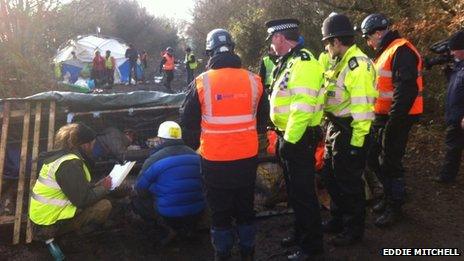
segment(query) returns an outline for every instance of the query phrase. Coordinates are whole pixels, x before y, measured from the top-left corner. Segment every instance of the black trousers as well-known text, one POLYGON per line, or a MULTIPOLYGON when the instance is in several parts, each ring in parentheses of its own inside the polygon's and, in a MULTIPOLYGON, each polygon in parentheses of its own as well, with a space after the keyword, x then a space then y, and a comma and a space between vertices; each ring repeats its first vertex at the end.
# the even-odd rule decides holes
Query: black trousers
MULTIPOLYGON (((255 216, 254 209, 254 183, 243 187, 235 188, 220 188, 212 186, 209 184, 206 185, 207 201, 211 211, 212 221, 212 227, 220 229, 229 229, 233 227, 233 220, 238 225, 243 225, 252 224, 255 216)), ((241 173, 237 173, 239 176, 241 173)))
POLYGON ((446 131, 445 146, 446 144, 446 152, 444 162, 442 167, 441 174, 444 179, 450 180, 454 180, 458 173, 461 164, 462 152, 464 148, 464 130, 458 125, 448 125, 446 131))
POLYGON ((340 119, 339 123, 329 122, 325 141, 326 145, 325 163, 322 173, 329 193, 331 197, 331 222, 343 227, 346 232, 355 237, 362 237, 364 233, 365 219, 366 212, 365 209, 365 201, 364 183, 362 177, 366 162, 366 158, 368 145, 368 138, 367 136, 363 147, 355 149, 358 154, 352 154, 354 149, 350 144, 352 133, 352 129, 350 125, 351 120, 347 119, 340 119))
POLYGON ((385 198, 387 202, 395 207, 400 207, 404 204, 405 192, 404 172, 405 172, 402 161, 405 153, 410 130, 416 121, 415 119, 407 118, 398 123, 385 126, 374 126, 371 130, 371 145, 368 154, 368 166, 378 177, 384 188, 385 198))
POLYGON ((129 86, 131 83, 131 79, 134 79, 135 83, 137 83, 137 75, 136 68, 137 64, 136 61, 129 61, 129 86))
POLYGON ((169 217, 163 216, 156 212, 154 205, 153 199, 150 197, 145 197, 135 196, 131 198, 131 204, 132 210, 148 223, 156 224, 162 227, 169 227, 174 230, 184 232, 189 231, 193 231, 197 223, 200 219, 203 214, 203 212, 198 213, 198 214, 179 217, 169 217))
POLYGON ((294 228, 294 235, 301 249, 305 252, 309 254, 320 251, 323 247, 323 237, 319 204, 315 191, 315 160, 314 155, 317 144, 319 134, 314 128, 308 128, 302 138, 293 146, 291 151, 287 150, 284 152, 282 148, 284 143, 283 136, 279 137, 278 153, 285 178, 289 202, 295 213, 294 228))
POLYGON ((188 85, 193 81, 194 77, 194 70, 193 70, 189 68, 188 69, 188 64, 186 69, 187 73, 187 85, 188 85))
POLYGON ((174 75, 173 70, 165 70, 164 72, 165 76, 164 74, 165 79, 163 80, 165 80, 164 84, 167 89, 171 91, 171 83, 174 77, 174 75))

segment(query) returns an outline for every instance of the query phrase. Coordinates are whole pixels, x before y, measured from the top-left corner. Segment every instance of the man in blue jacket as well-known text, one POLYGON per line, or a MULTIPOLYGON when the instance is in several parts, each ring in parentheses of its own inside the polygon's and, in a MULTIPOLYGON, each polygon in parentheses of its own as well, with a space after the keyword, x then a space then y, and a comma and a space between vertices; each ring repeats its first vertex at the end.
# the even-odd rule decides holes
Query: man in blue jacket
POLYGON ((170 242, 179 230, 185 233, 191 232, 202 213, 205 207, 205 201, 202 188, 202 180, 200 168, 200 156, 193 150, 184 144, 182 140, 181 128, 176 122, 170 121, 166 121, 159 126, 158 133, 159 140, 152 152, 150 157, 145 160, 135 185, 137 196, 132 199, 132 207, 135 212, 148 222, 156 221, 159 225, 167 230, 166 237, 161 241, 164 245, 170 242))
POLYGON ((464 148, 464 31, 460 31, 452 36, 449 41, 449 48, 455 60, 454 68, 450 75, 446 99, 446 108, 445 118, 447 126, 446 133, 446 138, 445 142, 446 146, 446 151, 445 160, 440 174, 435 179, 437 182, 446 183, 454 182, 458 173, 461 161, 462 152, 464 148))

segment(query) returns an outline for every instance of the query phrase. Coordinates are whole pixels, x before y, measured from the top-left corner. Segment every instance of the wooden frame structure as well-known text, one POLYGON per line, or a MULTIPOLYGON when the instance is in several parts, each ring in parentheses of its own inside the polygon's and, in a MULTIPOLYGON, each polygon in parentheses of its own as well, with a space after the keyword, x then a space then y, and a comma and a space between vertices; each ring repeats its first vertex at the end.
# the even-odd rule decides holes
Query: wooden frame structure
MULTIPOLYGON (((57 116, 56 105, 56 101, 24 101, 24 110, 11 110, 11 105, 16 100, 3 100, 3 110, 0 114, 2 121, 2 126, 0 140, 0 200, 2 195, 2 187, 9 130, 11 119, 20 119, 22 116, 22 131, 20 160, 17 191, 15 215, 0 216, 0 225, 10 224, 14 224, 12 240, 13 245, 21 242, 21 234, 26 224, 25 242, 29 244, 32 240, 32 224, 27 215, 28 210, 23 207, 30 204, 24 204, 25 201, 29 202, 30 198, 30 191, 33 187, 37 178, 38 168, 38 160, 41 129, 42 122, 46 120, 46 115, 48 115, 47 141, 47 150, 52 150, 54 142, 55 126, 57 116), (26 171, 27 162, 29 151, 32 155, 31 160, 30 176, 29 185, 25 184, 27 180, 26 171), (43 110, 43 107, 49 107, 48 113, 43 110), (31 142, 30 136, 32 137, 32 148, 28 148, 31 142), (34 134, 30 135, 31 126, 34 134), (33 126, 31 125, 32 117, 33 115, 33 126)), ((168 105, 162 106, 135 108, 108 110, 98 111, 99 114, 105 114, 127 112, 130 114, 136 112, 145 112, 157 110, 172 109, 178 108, 178 106, 168 105)), ((90 115, 95 112, 82 112, 70 113, 75 116, 82 115, 90 115)), ((18 132, 21 130, 13 130, 18 132)))
MULTIPOLYGON (((8 140, 8 133, 10 125, 10 119, 13 118, 23 117, 21 148, 16 205, 15 214, 8 216, 0 216, 0 225, 14 223, 12 244, 16 244, 20 243, 21 227, 26 221, 26 243, 32 242, 32 227, 30 221, 24 213, 24 196, 27 189, 27 199, 29 202, 29 190, 35 182, 38 164, 39 145, 40 133, 42 118, 42 102, 25 102, 25 110, 10 111, 11 101, 6 100, 3 105, 2 122, 2 128, 0 140, 0 200, 2 187, 5 162, 6 147, 8 140), (26 187, 26 171, 27 159, 29 148, 29 138, 31 122, 31 104, 35 103, 34 118, 34 128, 32 144, 32 163, 30 171, 30 184, 26 187)), ((53 143, 55 124, 56 105, 55 101, 50 101, 48 135, 48 149, 53 148, 53 143)))

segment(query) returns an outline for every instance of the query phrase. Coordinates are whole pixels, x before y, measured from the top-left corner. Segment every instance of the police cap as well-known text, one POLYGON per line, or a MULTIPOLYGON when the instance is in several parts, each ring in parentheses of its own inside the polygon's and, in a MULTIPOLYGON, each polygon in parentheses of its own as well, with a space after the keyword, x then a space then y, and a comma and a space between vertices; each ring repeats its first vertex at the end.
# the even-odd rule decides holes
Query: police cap
POLYGON ((265 39, 268 40, 271 38, 274 33, 293 29, 298 29, 300 24, 299 20, 290 18, 285 18, 287 19, 279 19, 267 21, 265 24, 267 28, 268 37, 265 39))

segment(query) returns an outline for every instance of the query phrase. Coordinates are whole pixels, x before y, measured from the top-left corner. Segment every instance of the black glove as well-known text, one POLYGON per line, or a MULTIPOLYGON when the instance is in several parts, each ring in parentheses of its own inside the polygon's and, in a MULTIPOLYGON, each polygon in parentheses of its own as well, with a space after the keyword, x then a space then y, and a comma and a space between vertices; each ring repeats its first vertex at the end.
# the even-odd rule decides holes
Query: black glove
POLYGON ((284 142, 279 142, 280 150, 279 149, 280 156, 284 158, 288 158, 292 156, 295 153, 297 145, 289 142, 285 140, 282 141, 284 142))
POLYGON ((361 164, 363 163, 362 161, 366 159, 363 156, 363 154, 362 147, 358 147, 350 145, 350 149, 349 154, 350 162, 355 165, 361 164))

